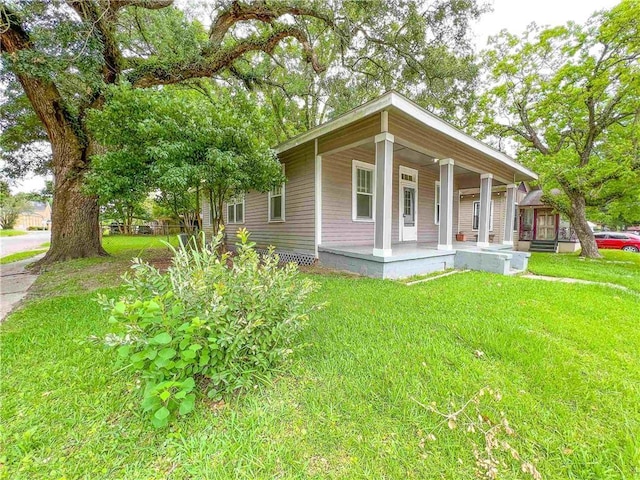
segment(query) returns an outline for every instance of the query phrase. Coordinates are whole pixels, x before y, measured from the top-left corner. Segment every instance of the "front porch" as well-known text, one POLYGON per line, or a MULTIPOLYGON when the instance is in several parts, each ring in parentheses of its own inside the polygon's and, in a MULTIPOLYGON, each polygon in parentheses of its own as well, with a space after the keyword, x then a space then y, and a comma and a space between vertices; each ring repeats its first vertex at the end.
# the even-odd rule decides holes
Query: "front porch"
MULTIPOLYGON (((506 155, 467 135, 395 92, 390 92, 377 99, 293 139, 278 148, 278 153, 294 152, 310 166, 313 158, 313 176, 310 169, 304 172, 305 178, 313 178, 314 212, 314 253, 321 263, 334 268, 382 278, 398 278, 457 267, 510 273, 522 257, 513 253, 518 182, 538 178, 535 174, 506 155), (456 235, 463 233, 473 242, 457 243, 456 235)), ((288 192, 287 206, 307 205, 301 192, 288 192)), ((309 234, 309 226, 305 223, 297 232, 283 232, 282 241, 288 243, 293 236, 309 234)), ((294 170, 291 160, 287 165, 289 174, 294 170)))
POLYGON ((372 245, 349 245, 337 247, 319 246, 319 260, 324 266, 375 278, 396 279, 442 271, 453 268, 476 270, 502 274, 513 274, 526 270, 530 253, 511 251, 512 246, 496 244, 484 247, 471 242, 452 242, 451 249, 438 248, 439 244, 429 243, 410 242, 394 244, 389 255, 384 256, 374 255, 372 245))

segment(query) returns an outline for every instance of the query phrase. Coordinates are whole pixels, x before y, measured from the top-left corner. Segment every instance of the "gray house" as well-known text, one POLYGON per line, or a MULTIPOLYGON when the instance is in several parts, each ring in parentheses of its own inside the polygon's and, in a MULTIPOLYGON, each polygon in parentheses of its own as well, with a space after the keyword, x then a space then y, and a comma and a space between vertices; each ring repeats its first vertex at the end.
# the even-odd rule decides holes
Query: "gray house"
MULTIPOLYGON (((299 135, 275 148, 288 181, 269 193, 250 192, 227 203, 223 213, 230 244, 234 243, 236 229, 246 227, 259 247, 274 245, 284 259, 309 264, 317 260, 325 266, 383 278, 398 278, 440 270, 456 266, 508 273, 523 267, 529 254, 514 252, 514 237, 518 182, 537 179, 537 175, 504 154, 469 136, 395 92, 390 92, 333 120, 299 135), (455 241, 463 222, 473 227, 465 241, 455 241), (466 192, 478 192, 470 209, 460 207, 466 192), (499 192, 502 200, 499 209, 491 198, 499 192)), ((210 206, 204 204, 203 221, 205 229, 210 228, 210 206)))

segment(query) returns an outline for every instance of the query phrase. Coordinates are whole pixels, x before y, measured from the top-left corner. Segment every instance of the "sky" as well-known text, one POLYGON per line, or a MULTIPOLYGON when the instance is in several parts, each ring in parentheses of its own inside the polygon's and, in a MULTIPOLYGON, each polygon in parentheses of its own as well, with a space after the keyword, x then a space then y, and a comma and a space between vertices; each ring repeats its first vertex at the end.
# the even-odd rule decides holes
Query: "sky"
POLYGON ((533 22, 540 26, 556 26, 572 21, 583 24, 595 11, 611 8, 620 2, 617 0, 488 0, 493 7, 493 12, 485 14, 473 28, 477 50, 483 49, 486 45, 487 38, 505 29, 511 33, 518 34, 524 31, 529 24, 533 22))
MULTIPOLYGON (((484 49, 488 37, 506 29, 510 32, 516 34, 523 32, 530 23, 534 22, 540 26, 548 25, 555 26, 571 21, 582 23, 595 11, 610 8, 617 4, 620 0, 488 0, 493 6, 493 11, 484 15, 472 28, 477 51, 484 49)), ((44 177, 32 176, 12 185, 12 191, 28 191, 41 190, 44 186, 44 177)))

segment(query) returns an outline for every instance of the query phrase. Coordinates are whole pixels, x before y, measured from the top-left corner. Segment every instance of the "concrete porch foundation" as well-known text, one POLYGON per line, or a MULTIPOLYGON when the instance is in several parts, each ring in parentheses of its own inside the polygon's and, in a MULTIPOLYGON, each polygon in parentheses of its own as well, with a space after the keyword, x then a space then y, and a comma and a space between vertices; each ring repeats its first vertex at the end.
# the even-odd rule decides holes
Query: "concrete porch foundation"
POLYGON ((392 255, 383 257, 372 255, 372 246, 318 246, 319 261, 323 266, 374 278, 397 279, 437 272, 453 268, 476 270, 508 275, 526 270, 530 254, 526 252, 515 252, 507 246, 498 245, 481 248, 472 243, 456 242, 451 250, 438 250, 436 245, 414 243, 393 245, 392 255))
MULTIPOLYGON (((455 251, 429 250, 425 249, 413 251, 408 251, 390 256, 384 257, 375 256, 370 253, 363 253, 363 247, 339 248, 319 247, 319 260, 322 265, 333 269, 355 273, 374 278, 397 279, 446 270, 454 267, 455 251)), ((367 247, 366 251, 371 251, 371 247, 367 247)))

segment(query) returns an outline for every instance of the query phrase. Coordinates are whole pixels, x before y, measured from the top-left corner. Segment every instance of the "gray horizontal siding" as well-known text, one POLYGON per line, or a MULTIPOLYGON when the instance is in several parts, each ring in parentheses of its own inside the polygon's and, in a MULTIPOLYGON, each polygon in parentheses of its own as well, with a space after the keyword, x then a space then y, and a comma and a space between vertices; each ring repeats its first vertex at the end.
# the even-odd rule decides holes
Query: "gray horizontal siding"
POLYGON ((374 223, 354 222, 352 218, 352 160, 375 164, 374 153, 361 148, 357 148, 322 157, 322 234, 321 245, 366 245, 373 244, 374 223))
MULTIPOLYGON (((375 156, 373 151, 362 148, 356 148, 323 157, 322 228, 322 245, 329 246, 352 245, 373 245, 374 223, 352 221, 352 161, 355 160, 371 164, 375 164, 375 156)), ((438 178, 437 172, 411 162, 395 160, 393 170, 392 219, 392 242, 399 242, 399 166, 405 166, 418 170, 418 242, 437 243, 438 225, 434 224, 435 183, 438 178)), ((454 200, 454 213, 457 205, 457 200, 454 200)))
MULTIPOLYGON (((278 250, 311 254, 315 253, 315 222, 314 193, 315 171, 314 144, 310 142, 280 155, 280 160, 285 166, 285 174, 287 181, 285 188, 285 222, 268 222, 268 193, 250 192, 245 195, 245 224, 230 224, 226 226, 229 244, 237 242, 236 230, 245 227, 251 234, 251 239, 260 247, 275 246, 278 250)), ((226 221, 227 208, 223 213, 226 221)))
MULTIPOLYGON (((473 201, 479 201, 479 193, 475 193, 475 197, 470 196, 473 194, 467 194, 460 200, 459 213, 459 231, 467 234, 467 240, 473 240, 478 231, 472 229, 473 225, 473 201)), ((494 243, 501 243, 503 239, 504 229, 506 219, 505 216, 506 209, 505 192, 493 192, 492 199, 494 203, 493 220, 493 230, 489 233, 494 235, 494 243)))

